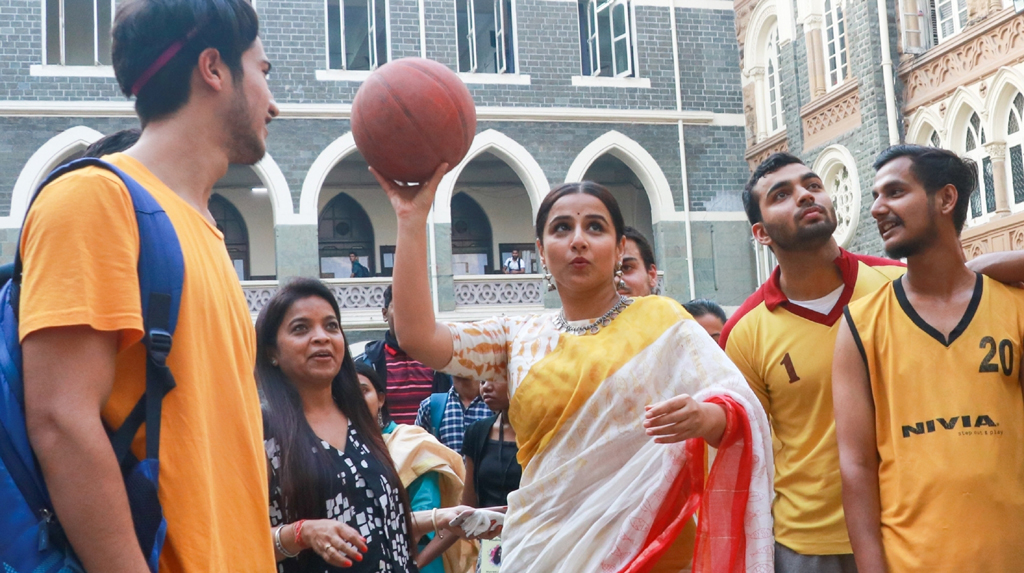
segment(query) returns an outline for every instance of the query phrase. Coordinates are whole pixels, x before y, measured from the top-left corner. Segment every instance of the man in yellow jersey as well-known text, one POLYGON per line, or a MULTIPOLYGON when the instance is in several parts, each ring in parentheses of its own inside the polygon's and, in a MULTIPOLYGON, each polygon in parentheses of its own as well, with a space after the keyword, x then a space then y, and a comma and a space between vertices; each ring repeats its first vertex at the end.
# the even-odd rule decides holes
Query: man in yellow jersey
POLYGON ((875 162, 874 204, 870 207, 889 256, 907 258, 907 275, 848 306, 836 343, 833 375, 836 422, 841 462, 844 507, 857 564, 861 573, 1024 572, 1024 402, 1020 384, 1024 313, 1024 293, 967 269, 959 239, 978 177, 973 164, 946 150, 901 144, 884 151, 875 162))
POLYGON ((832 237, 837 225, 834 208, 820 177, 793 155, 775 153, 756 168, 742 195, 755 240, 770 247, 780 263, 768 280, 732 315, 720 337, 720 343, 760 399, 770 419, 775 445, 775 501, 774 505, 775 567, 779 573, 848 573, 856 571, 843 515, 831 390, 832 350, 842 309, 849 301, 862 297, 903 273, 903 268, 894 261, 852 254, 840 248, 832 237))
MULTIPOLYGON (((164 397, 160 455, 159 497, 168 525, 159 565, 160 573, 273 572, 275 563, 268 513, 268 487, 259 401, 254 381, 255 335, 250 315, 219 231, 207 207, 213 185, 227 172, 229 163, 254 164, 266 153, 267 124, 278 112, 265 78, 271 67, 259 39, 256 13, 246 0, 128 0, 119 4, 113 31, 112 60, 121 91, 136 98, 135 107, 143 129, 139 142, 124 153, 104 157, 145 187, 167 213, 180 242, 185 272, 173 348, 167 361, 178 385, 164 397)), ((118 428, 146 387, 138 270, 140 240, 131 199, 120 178, 106 170, 88 166, 66 175, 45 188, 27 216, 20 248, 25 266, 20 310, 28 433, 63 528, 87 572, 144 573, 149 569, 136 538, 122 476, 103 425, 118 428)), ((142 455, 142 431, 135 442, 136 455, 142 455)))

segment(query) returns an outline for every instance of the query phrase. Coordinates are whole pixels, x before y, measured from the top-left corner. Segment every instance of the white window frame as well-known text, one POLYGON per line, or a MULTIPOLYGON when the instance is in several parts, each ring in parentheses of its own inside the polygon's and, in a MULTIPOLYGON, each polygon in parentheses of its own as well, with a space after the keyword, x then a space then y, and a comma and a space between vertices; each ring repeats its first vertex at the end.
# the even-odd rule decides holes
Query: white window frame
POLYGON ((974 161, 977 168, 977 184, 976 191, 979 197, 980 215, 974 217, 973 205, 968 204, 967 221, 968 225, 982 224, 991 218, 995 210, 989 211, 986 200, 986 193, 984 169, 984 160, 989 157, 981 138, 984 132, 984 122, 980 120, 980 114, 972 111, 967 117, 967 124, 963 132, 964 156, 974 161), (968 134, 973 135, 975 142, 975 148, 967 151, 967 140, 968 134), (971 121, 974 116, 978 116, 980 129, 976 130, 971 121))
MULTIPOLYGON (((376 32, 379 25, 376 14, 376 8, 379 2, 384 4, 385 19, 384 26, 387 61, 392 61, 390 11, 389 0, 366 0, 368 14, 367 15, 368 34, 367 35, 369 62, 369 72, 373 70, 387 62, 378 62, 378 42, 376 32)), ((330 31, 331 23, 329 15, 329 8, 330 0, 324 0, 325 28, 324 27, 326 48, 325 59, 325 70, 329 71, 352 72, 367 72, 367 70, 348 70, 347 65, 347 45, 345 39, 345 0, 338 0, 339 10, 338 18, 340 51, 340 68, 331 68, 330 61, 330 31)))
MULTIPOLYGON (((59 8, 56 17, 59 21, 58 43, 60 52, 57 64, 48 64, 48 21, 53 15, 47 14, 47 0, 41 0, 42 26, 42 66, 67 66, 65 8, 64 10, 65 0, 57 0, 59 8)), ((100 60, 99 35, 99 4, 106 1, 110 2, 110 27, 112 31, 115 13, 115 0, 92 0, 93 10, 93 62, 92 66, 109 66, 109 64, 103 64, 100 60)), ((74 67, 86 67, 89 65, 74 65, 74 67)))
POLYGON ((627 0, 588 0, 586 11, 587 41, 590 66, 590 77, 600 77, 602 57, 600 47, 600 20, 602 12, 607 10, 609 26, 611 52, 608 56, 611 63, 612 75, 602 77, 624 78, 635 77, 635 62, 634 29, 635 17, 632 4, 627 0), (616 37, 615 32, 615 12, 616 8, 621 8, 625 19, 624 32, 616 37), (616 45, 625 44, 626 52, 626 65, 625 69, 620 70, 616 56, 616 45))
POLYGON ((940 44, 950 38, 960 33, 967 24, 968 14, 968 0, 934 0, 934 11, 933 16, 937 39, 940 44), (944 6, 948 6, 951 11, 947 18, 943 18, 941 13, 944 6), (947 22, 952 23, 952 32, 944 32, 943 24, 947 22))
POLYGON ((901 0, 901 24, 903 51, 909 54, 920 54, 925 52, 934 45, 934 27, 932 16, 931 0, 901 0), (911 23, 916 24, 916 27, 912 28, 911 23))
MULTIPOLYGON (((513 41, 512 47, 513 69, 518 61, 518 43, 514 42, 515 36, 515 28, 516 8, 514 0, 491 0, 493 3, 495 39, 495 66, 496 72, 486 72, 501 74, 515 73, 509 71, 509 64, 507 60, 508 42, 513 41), (512 19, 506 22, 506 5, 512 19)), ((475 5, 478 0, 465 0, 467 13, 467 29, 466 38, 470 62, 469 69, 460 73, 486 73, 479 71, 479 57, 476 33, 476 16, 475 5)), ((458 5, 456 1, 456 17, 458 20, 458 5)))
POLYGON ((1022 160, 1024 160, 1024 109, 1018 108, 1015 104, 1018 98, 1024 101, 1024 95, 1019 91, 1011 101, 1006 121, 1008 125, 1011 117, 1016 118, 1018 128, 1016 132, 1011 133, 1007 124, 1005 169, 1005 178, 1008 203, 1011 207, 1012 212, 1024 211, 1024 202, 1016 203, 1015 194, 1016 189, 1014 185, 1012 165, 1012 156, 1011 149, 1019 147, 1022 160))
POLYGON ((766 132, 770 136, 785 130, 781 84, 779 41, 778 25, 775 25, 769 33, 765 51, 765 72, 764 81, 766 132))
POLYGON ((843 84, 849 76, 848 31, 845 21, 845 0, 826 0, 824 18, 824 54, 826 69, 826 91, 830 91, 843 84), (834 44, 835 50, 834 57, 829 55, 829 50, 834 44), (831 29, 832 33, 832 41, 827 37, 831 29), (842 24, 842 32, 840 35, 840 24, 842 24), (833 74, 837 76, 834 80, 833 74))

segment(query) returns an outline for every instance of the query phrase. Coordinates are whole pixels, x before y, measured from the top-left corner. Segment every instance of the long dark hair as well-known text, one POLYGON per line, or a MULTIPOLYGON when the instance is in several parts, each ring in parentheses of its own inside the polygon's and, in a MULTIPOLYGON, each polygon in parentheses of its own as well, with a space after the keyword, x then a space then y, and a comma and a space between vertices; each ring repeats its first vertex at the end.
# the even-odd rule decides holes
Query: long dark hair
MULTIPOLYGON (((290 282, 279 290, 262 309, 256 323, 257 349, 255 375, 264 399, 265 435, 276 439, 280 448, 281 467, 277 469, 282 493, 284 523, 303 519, 327 519, 326 500, 335 492, 327 492, 331 469, 321 456, 315 455, 311 446, 319 442, 304 414, 300 394, 283 372, 271 362, 272 353, 277 347, 277 334, 287 312, 297 301, 316 296, 328 302, 340 321, 340 309, 330 290, 318 280, 299 278, 290 282)), ((372 455, 383 467, 391 487, 397 490, 406 512, 410 556, 415 555, 409 499, 375 421, 370 413, 360 389, 353 359, 347 345, 341 367, 330 386, 335 403, 360 435, 372 455)))
POLYGON ((543 232, 547 222, 550 211, 555 203, 564 196, 578 193, 590 195, 600 200, 609 212, 616 235, 616 240, 620 240, 624 235, 625 226, 623 217, 617 201, 607 188, 597 183, 590 181, 585 181, 574 183, 565 183, 552 188, 539 207, 535 225, 536 237, 543 245, 543 232))
POLYGON ((393 420, 388 407, 386 385, 371 365, 362 361, 355 361, 356 374, 366 377, 370 382, 379 398, 385 399, 380 405, 380 416, 384 427, 388 426, 393 420))

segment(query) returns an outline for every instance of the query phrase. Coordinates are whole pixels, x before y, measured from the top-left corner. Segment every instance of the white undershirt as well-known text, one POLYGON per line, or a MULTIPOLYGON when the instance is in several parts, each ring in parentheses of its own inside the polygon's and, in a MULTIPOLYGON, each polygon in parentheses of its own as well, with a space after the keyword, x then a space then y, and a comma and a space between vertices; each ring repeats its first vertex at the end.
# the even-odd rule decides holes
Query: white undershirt
POLYGON ((838 288, 823 297, 817 299, 806 301, 799 301, 790 299, 789 302, 823 315, 828 315, 833 309, 841 296, 846 285, 840 285, 838 288))

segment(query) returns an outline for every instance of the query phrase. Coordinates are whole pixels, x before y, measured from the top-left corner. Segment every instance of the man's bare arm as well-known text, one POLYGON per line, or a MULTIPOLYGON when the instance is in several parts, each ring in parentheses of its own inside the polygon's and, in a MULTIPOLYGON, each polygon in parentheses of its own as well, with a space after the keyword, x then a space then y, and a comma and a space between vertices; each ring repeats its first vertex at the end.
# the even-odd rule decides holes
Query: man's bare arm
POLYGON ((883 573, 887 571, 881 537, 881 515, 878 472, 879 464, 875 428, 875 413, 867 370, 850 328, 844 316, 840 325, 835 348, 832 377, 836 431, 839 448, 844 513, 859 573, 883 573))
POLYGON ((118 464, 101 420, 101 409, 109 396, 113 385, 118 338, 118 332, 100 332, 86 326, 42 329, 27 336, 22 344, 25 385, 26 418, 28 435, 41 467, 56 513, 72 545, 88 572, 148 573, 148 567, 136 538, 126 492, 118 464))
POLYGON ((1004 251, 980 255, 966 263, 969 269, 987 276, 1002 283, 1018 286, 1024 282, 1024 251, 1004 251))

